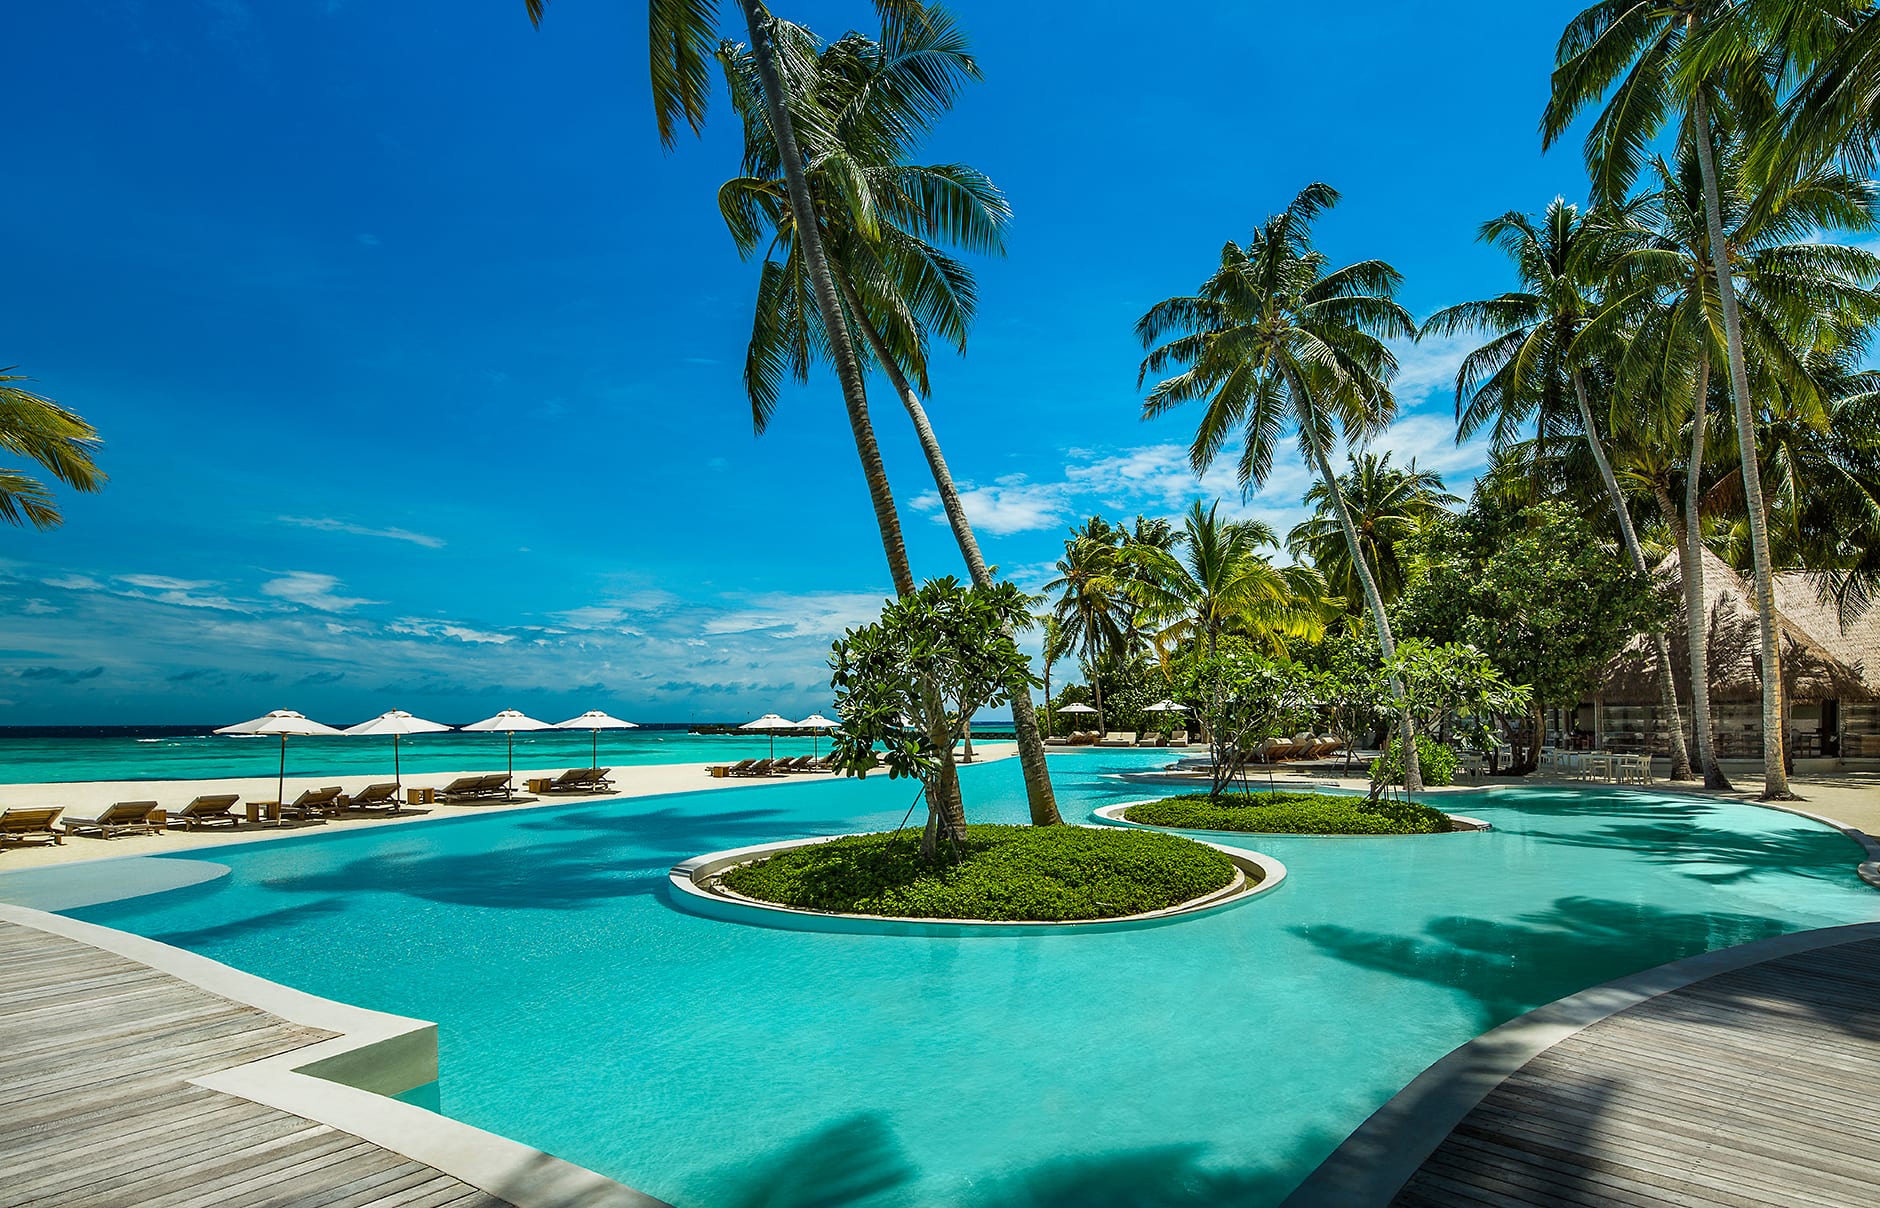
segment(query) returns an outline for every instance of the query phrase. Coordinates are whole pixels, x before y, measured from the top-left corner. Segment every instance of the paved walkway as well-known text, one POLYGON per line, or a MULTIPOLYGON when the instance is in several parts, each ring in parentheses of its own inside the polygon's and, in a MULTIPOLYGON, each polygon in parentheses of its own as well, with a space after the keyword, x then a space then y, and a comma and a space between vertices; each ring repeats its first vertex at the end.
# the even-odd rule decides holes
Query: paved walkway
POLYGON ((328 1039, 330 1035, 224 999, 139 963, 60 936, 0 921, 0 1207, 166 1208, 250 1205, 384 1205, 393 1208, 501 1208, 506 1202, 435 1169, 323 1124, 189 1083, 192 1079, 328 1039))

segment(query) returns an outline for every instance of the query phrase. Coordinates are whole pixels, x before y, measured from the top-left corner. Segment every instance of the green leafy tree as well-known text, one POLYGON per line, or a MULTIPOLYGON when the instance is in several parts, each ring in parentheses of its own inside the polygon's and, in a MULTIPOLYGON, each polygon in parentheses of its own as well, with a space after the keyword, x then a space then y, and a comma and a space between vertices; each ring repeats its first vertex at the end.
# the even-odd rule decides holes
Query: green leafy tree
MULTIPOLYGON (((84 493, 99 491, 107 477, 95 465, 94 456, 100 443, 96 430, 86 421, 51 400, 16 384, 31 379, 0 369, 0 451, 36 461, 58 481, 84 493)), ((63 517, 50 491, 40 480, 17 470, 0 466, 0 520, 15 525, 29 524, 42 531, 61 525, 63 517)))
POLYGON ((1651 582, 1617 559, 1587 522, 1562 503, 1549 503, 1510 514, 1484 505, 1481 499, 1456 522, 1430 530, 1397 614, 1405 635, 1472 646, 1487 656, 1511 683, 1530 686, 1532 719, 1525 751, 1517 754, 1514 772, 1533 771, 1544 735, 1547 705, 1575 705, 1596 687, 1604 665, 1669 611, 1651 582))
MULTIPOLYGON (((1389 386, 1397 365, 1385 339, 1413 335, 1416 326, 1395 298, 1401 276, 1383 260, 1367 260, 1336 268, 1312 245, 1312 223, 1339 199, 1331 187, 1318 182, 1303 189, 1285 211, 1260 225, 1246 244, 1226 243, 1218 267, 1193 295, 1167 299, 1151 308, 1137 324, 1137 336, 1147 350, 1138 379, 1180 369, 1151 388, 1143 407, 1147 419, 1194 401, 1203 406, 1189 458, 1198 474, 1206 470, 1236 432, 1243 442, 1237 473, 1244 489, 1264 481, 1283 430, 1292 426, 1306 460, 1328 493, 1387 659, 1395 646, 1384 604, 1329 458, 1340 433, 1355 445, 1388 424, 1396 405, 1389 386)), ((1410 790, 1421 789, 1413 751, 1407 769, 1410 790)), ((1393 684, 1406 731, 1409 727, 1407 704, 1393 684)))
POLYGON ((1106 729, 1099 670, 1105 654, 1124 646, 1128 583, 1117 546, 1111 543, 1104 532, 1091 533, 1088 525, 1083 535, 1075 534, 1065 545, 1065 554, 1055 565, 1057 576, 1046 584, 1045 591, 1059 593, 1054 612, 1061 632, 1069 646, 1082 649, 1086 682, 1092 686, 1099 730, 1106 729))
POLYGON ((1190 701, 1204 727, 1210 749, 1210 797, 1218 799, 1244 767, 1248 754, 1265 740, 1288 732, 1309 709, 1313 680, 1306 668, 1290 660, 1271 658, 1244 639, 1229 636, 1210 649, 1194 647, 1175 666, 1175 677, 1184 699, 1190 701))
MULTIPOLYGON (((1425 323, 1422 334, 1487 333, 1491 341, 1466 360, 1456 380, 1460 440, 1493 415, 1499 428, 1541 408, 1564 387, 1576 406, 1587 449, 1598 470, 1617 524, 1624 553, 1641 578, 1650 573, 1626 500, 1611 465, 1589 395, 1582 336, 1601 304, 1601 294, 1622 244, 1613 225, 1583 216, 1577 207, 1556 198, 1537 223, 1527 215, 1512 212, 1483 224, 1479 238, 1500 248, 1516 266, 1520 287, 1487 300, 1459 304, 1437 312, 1425 323)), ((1660 706, 1670 720, 1671 775, 1675 780, 1692 778, 1668 644, 1662 633, 1652 635, 1661 691, 1660 706)))
POLYGON ((837 769, 858 778, 884 763, 890 778, 912 776, 920 778, 930 807, 921 850, 931 860, 941 838, 956 842, 964 837, 965 819, 952 748, 965 735, 976 710, 1006 702, 1014 685, 1037 687, 1011 634, 1027 621, 1024 596, 1011 584, 965 587, 951 577, 927 582, 911 594, 887 602, 877 623, 848 630, 831 648, 831 684, 843 725, 831 747, 837 769), (925 707, 928 692, 937 690, 948 705, 949 725, 937 743, 928 728, 908 724, 925 707))

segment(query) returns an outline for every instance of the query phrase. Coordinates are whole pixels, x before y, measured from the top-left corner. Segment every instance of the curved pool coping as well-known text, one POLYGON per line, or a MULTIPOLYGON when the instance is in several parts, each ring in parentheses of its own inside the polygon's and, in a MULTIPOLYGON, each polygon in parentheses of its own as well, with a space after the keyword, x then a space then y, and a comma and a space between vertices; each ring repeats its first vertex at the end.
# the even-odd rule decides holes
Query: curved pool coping
POLYGON ((897 918, 855 913, 818 911, 757 900, 724 888, 717 878, 729 868, 786 850, 828 842, 850 835, 829 835, 766 843, 702 854, 677 863, 668 874, 674 904, 689 913, 728 922, 808 932, 933 937, 1083 934, 1160 926, 1231 908, 1278 888, 1288 876, 1284 864, 1268 856, 1246 849, 1197 840, 1227 856, 1235 866, 1235 879, 1223 888, 1162 910, 1112 918, 1058 922, 897 918))
MULTIPOLYGON (((1150 804, 1160 797, 1103 806, 1093 811, 1091 816, 1104 825, 1145 830, 1186 834, 1204 834, 1252 838, 1258 836, 1274 835, 1288 839, 1388 839, 1429 837, 1422 834, 1317 834, 1294 832, 1247 832, 1168 827, 1136 822, 1123 817, 1123 812, 1138 805, 1150 804)), ((1493 826, 1485 820, 1445 812, 1444 816, 1450 820, 1451 828, 1447 834, 1489 831, 1493 826)))
POLYGON ((256 1102, 344 1132, 456 1178, 521 1208, 671 1208, 665 1203, 597 1173, 518 1142, 391 1097, 438 1080, 437 1024, 363 1008, 305 993, 159 941, 31 908, 0 903, 0 919, 85 944, 143 965, 212 994, 295 1024, 337 1034, 301 1048, 190 1079, 191 1084, 256 1102))
POLYGON ((1590 1026, 1644 1002, 1710 978, 1778 958, 1880 937, 1880 921, 1796 932, 1703 953, 1611 981, 1541 1006, 1470 1040, 1431 1065, 1371 1115, 1284 1200, 1280 1208, 1341 1208, 1356 1204, 1388 1204, 1465 1117, 1505 1081, 1539 1055, 1590 1026))

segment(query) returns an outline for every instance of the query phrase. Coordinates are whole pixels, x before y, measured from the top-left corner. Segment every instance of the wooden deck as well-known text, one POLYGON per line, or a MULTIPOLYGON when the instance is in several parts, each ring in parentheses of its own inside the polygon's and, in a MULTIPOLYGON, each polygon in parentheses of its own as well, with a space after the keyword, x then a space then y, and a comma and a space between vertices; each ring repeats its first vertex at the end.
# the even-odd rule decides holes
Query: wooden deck
POLYGON ((285 1022, 260 1010, 230 1002, 145 965, 60 936, 0 921, 0 1207, 167 1208, 250 1205, 320 1206, 381 1205, 393 1208, 500 1208, 507 1203, 449 1175, 329 1126, 189 1083, 191 1079, 322 1041, 331 1034, 285 1022))
POLYGON ((1779 1205, 1785 1208, 1865 1208, 1880 1202, 1880 940, 1869 939, 1786 956, 1715 976, 1633 1006, 1568 1037, 1531 1059, 1469 1112, 1395 1196, 1403 1206, 1509 1205, 1779 1205))

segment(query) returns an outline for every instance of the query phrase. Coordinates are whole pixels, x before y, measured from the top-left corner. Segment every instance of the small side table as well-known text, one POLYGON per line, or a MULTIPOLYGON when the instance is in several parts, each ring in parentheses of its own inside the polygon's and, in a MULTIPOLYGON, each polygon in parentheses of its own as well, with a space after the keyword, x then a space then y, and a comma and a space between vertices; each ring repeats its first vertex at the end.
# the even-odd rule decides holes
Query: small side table
POLYGON ((435 804, 435 789, 431 787, 415 787, 407 789, 407 805, 428 805, 435 804))
POLYGON ((146 817, 146 821, 152 830, 159 833, 165 832, 167 828, 167 809, 159 808, 149 812, 146 817))
POLYGON ((532 794, 541 794, 547 792, 553 782, 551 778, 531 778, 526 781, 527 791, 532 794))

